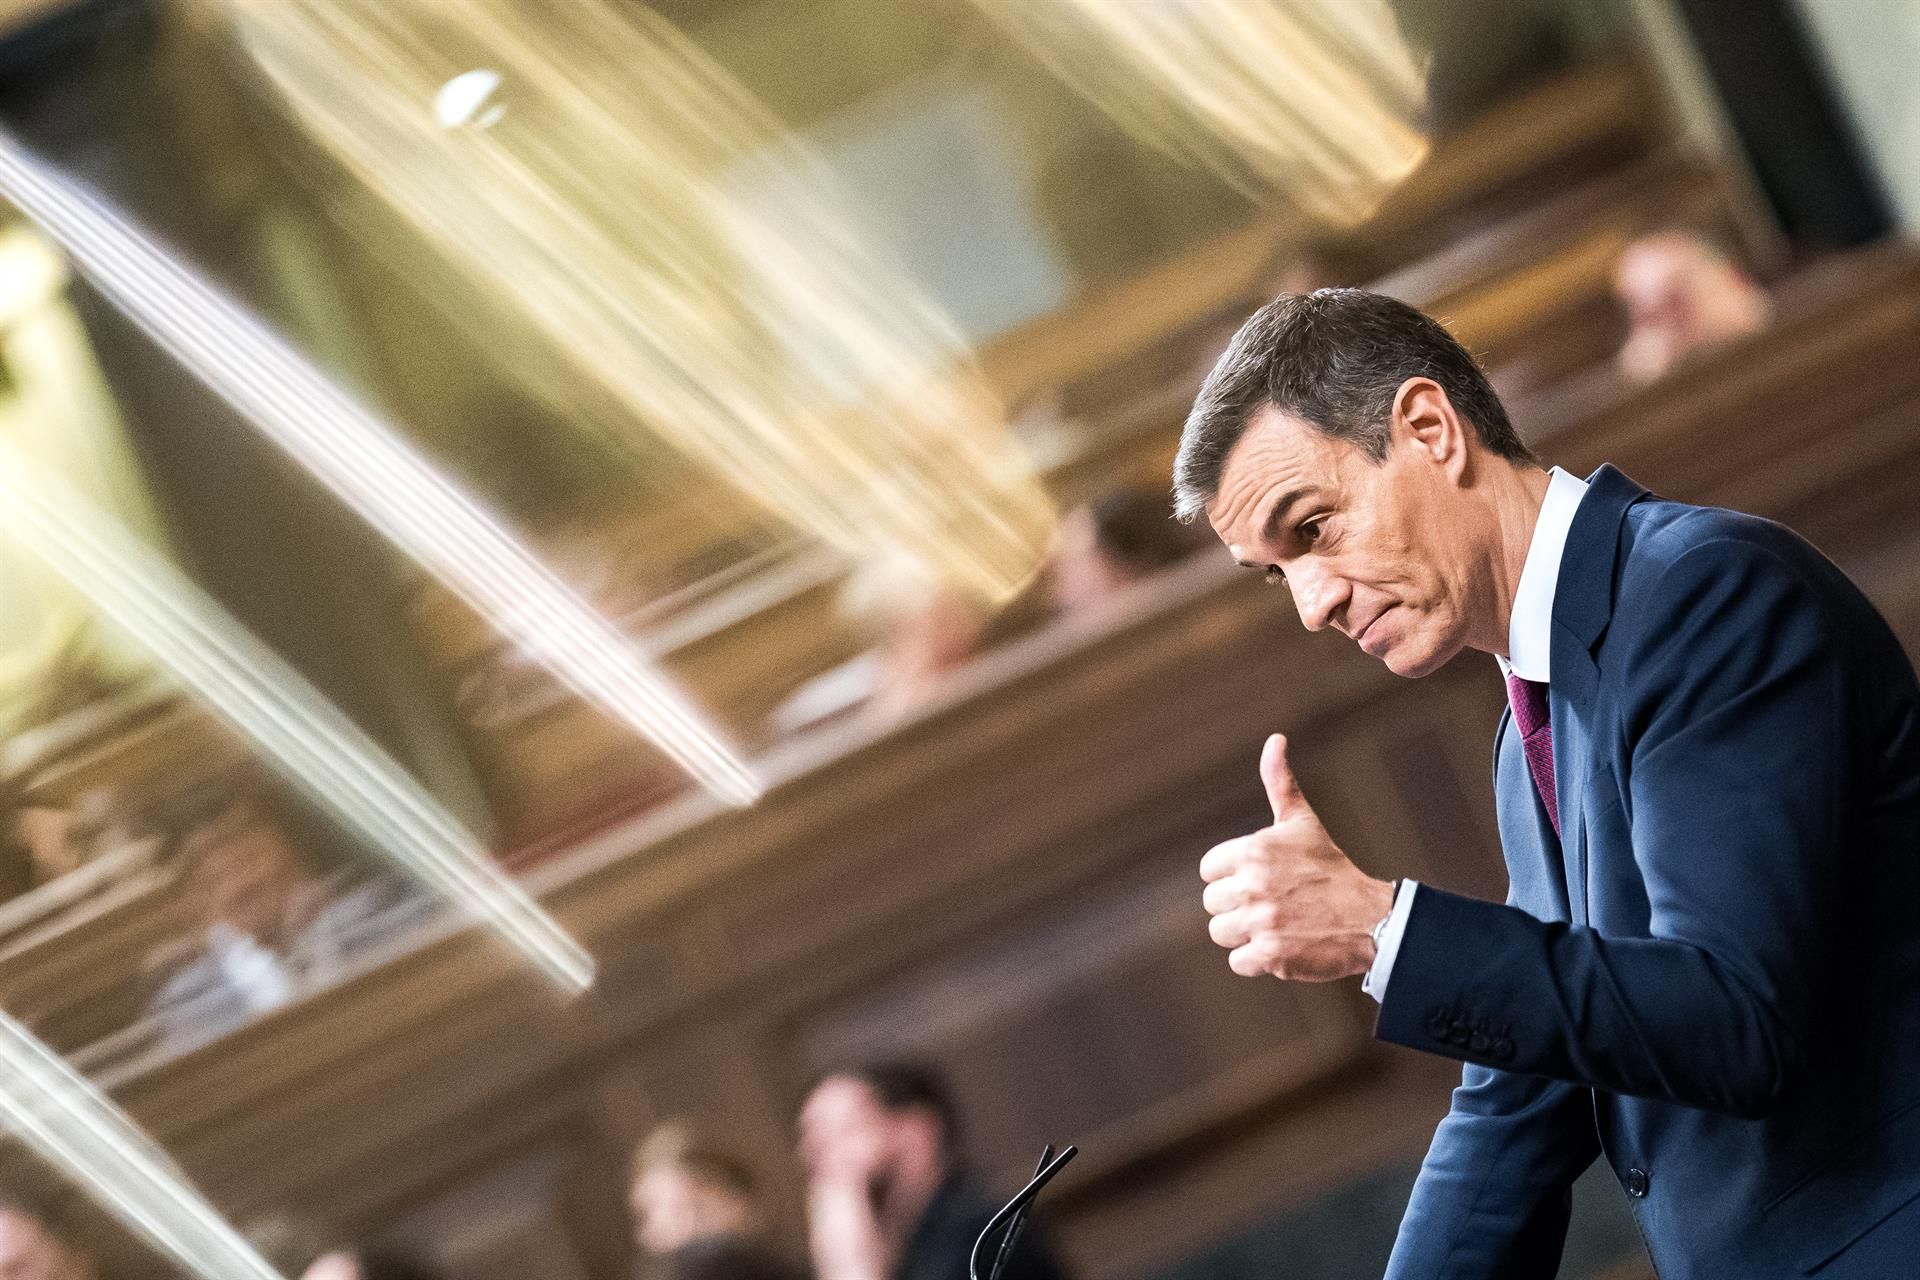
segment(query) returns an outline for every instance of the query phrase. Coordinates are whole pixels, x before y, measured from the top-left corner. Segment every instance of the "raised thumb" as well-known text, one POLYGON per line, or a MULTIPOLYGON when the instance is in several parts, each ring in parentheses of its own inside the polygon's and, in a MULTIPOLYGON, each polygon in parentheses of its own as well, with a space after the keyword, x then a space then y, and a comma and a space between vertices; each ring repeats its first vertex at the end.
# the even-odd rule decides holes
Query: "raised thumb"
POLYGON ((1265 744, 1260 763, 1260 774, 1276 822, 1284 821, 1306 806, 1306 801, 1297 781, 1288 764, 1286 737, 1277 733, 1269 736, 1265 744))

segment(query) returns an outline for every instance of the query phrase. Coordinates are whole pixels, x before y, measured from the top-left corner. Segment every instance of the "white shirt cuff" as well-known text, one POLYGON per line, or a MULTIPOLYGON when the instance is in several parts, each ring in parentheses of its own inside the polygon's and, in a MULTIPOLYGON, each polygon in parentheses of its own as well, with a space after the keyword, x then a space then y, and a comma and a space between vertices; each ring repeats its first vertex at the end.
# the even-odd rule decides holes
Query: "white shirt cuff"
POLYGON ((1376 1001, 1383 1003, 1391 974, 1405 931, 1418 884, 1410 879, 1403 879, 1400 883, 1378 944, 1375 961, 1363 978, 1362 989, 1376 1001))

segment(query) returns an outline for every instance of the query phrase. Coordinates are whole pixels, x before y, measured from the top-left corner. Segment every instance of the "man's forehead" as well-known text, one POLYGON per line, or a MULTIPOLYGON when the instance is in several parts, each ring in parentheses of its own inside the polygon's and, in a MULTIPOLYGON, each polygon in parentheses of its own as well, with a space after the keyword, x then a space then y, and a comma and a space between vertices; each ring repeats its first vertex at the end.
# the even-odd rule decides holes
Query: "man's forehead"
POLYGON ((1258 532, 1247 525, 1265 516, 1263 499, 1277 489, 1315 489, 1336 484, 1339 466, 1338 443, 1269 404, 1255 414, 1225 460, 1215 498, 1207 509, 1208 519, 1223 537, 1248 537, 1258 532))

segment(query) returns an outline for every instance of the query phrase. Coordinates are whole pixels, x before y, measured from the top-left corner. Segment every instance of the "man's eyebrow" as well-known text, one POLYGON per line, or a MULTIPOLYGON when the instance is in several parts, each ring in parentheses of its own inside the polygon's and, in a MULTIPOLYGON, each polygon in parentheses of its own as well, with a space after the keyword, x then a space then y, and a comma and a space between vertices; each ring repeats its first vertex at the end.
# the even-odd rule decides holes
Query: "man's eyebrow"
MULTIPOLYGON (((1314 486, 1309 485, 1289 490, 1275 503, 1261 529, 1262 542, 1270 545, 1276 540, 1292 507, 1316 492, 1314 486)), ((1242 568, 1264 569, 1269 566, 1239 559, 1234 562, 1242 568)))
POLYGON ((1261 537, 1264 542, 1270 544, 1276 541, 1284 525, 1292 507, 1315 492, 1313 486, 1304 486, 1286 492, 1272 508, 1261 529, 1261 537))

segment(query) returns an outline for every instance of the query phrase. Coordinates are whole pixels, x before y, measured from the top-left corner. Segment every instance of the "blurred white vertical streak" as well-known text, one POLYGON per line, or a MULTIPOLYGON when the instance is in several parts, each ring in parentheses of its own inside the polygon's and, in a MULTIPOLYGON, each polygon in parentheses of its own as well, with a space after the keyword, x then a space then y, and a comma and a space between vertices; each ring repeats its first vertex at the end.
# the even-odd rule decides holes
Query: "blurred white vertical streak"
POLYGON ((496 930, 564 988, 580 990, 591 984, 592 958, 494 862, 485 849, 366 734, 175 567, 106 516, 56 476, 0 440, 0 529, 62 576, 247 738, 289 779, 370 846, 432 890, 496 930))
POLYGON ((61 245, 83 272, 151 337, 398 546, 436 575, 498 629, 534 655, 566 686, 649 740, 712 792, 734 805, 750 804, 760 794, 758 781, 727 743, 666 675, 644 660, 624 636, 546 568, 525 546, 409 446, 250 314, 202 280, 106 207, 0 134, 0 192, 61 245))
POLYGON ((191 1185, 170 1159, 111 1101, 12 1018, 0 1012, 0 1119, 34 1152, 88 1192, 130 1228, 204 1280, 282 1280, 280 1273, 265 1261, 191 1185))

